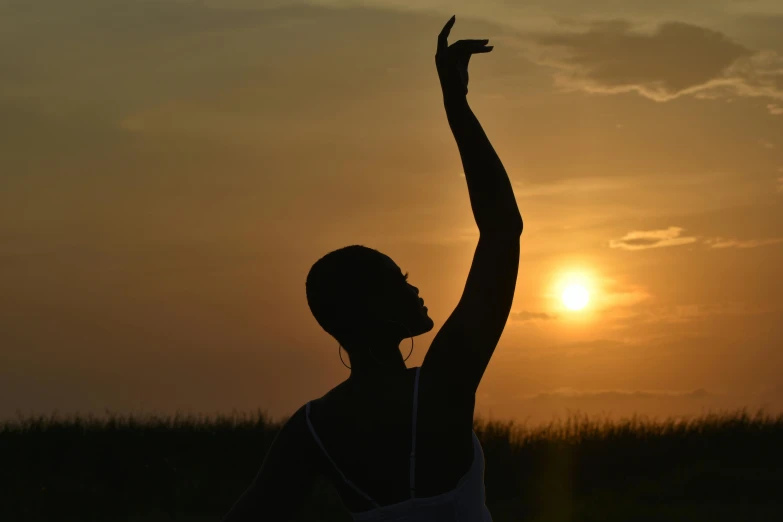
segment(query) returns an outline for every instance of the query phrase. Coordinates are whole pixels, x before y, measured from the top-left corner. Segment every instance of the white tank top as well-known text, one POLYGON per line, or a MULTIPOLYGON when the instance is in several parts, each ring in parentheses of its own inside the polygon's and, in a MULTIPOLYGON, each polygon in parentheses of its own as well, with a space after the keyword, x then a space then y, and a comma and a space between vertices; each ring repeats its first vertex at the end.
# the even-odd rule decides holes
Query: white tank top
POLYGON ((396 521, 415 522, 492 522, 492 517, 485 504, 484 471, 484 454, 475 431, 472 431, 473 446, 473 460, 470 469, 463 475, 454 489, 445 493, 430 497, 415 497, 416 421, 417 417, 418 387, 420 367, 416 367, 413 401, 412 436, 412 450, 410 456, 410 498, 398 503, 381 506, 344 476, 342 472, 328 454, 309 419, 310 401, 306 406, 306 417, 308 426, 315 440, 344 482, 373 504, 374 508, 366 511, 351 513, 353 520, 359 522, 392 522, 396 521))

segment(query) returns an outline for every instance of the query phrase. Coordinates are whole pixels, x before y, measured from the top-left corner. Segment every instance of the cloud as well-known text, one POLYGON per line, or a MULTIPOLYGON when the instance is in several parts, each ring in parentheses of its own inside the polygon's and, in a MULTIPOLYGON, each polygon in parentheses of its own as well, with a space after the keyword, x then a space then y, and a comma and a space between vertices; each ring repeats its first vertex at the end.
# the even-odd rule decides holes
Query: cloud
POLYGON ((775 104, 768 104, 767 107, 768 111, 773 115, 783 115, 783 107, 780 106, 775 104))
POLYGON ((652 391, 642 390, 578 390, 570 388, 561 388, 548 392, 544 392, 518 397, 524 400, 546 400, 569 399, 577 398, 601 400, 612 399, 631 400, 665 398, 692 398, 701 399, 715 395, 702 388, 690 391, 664 390, 656 390, 652 391))
MULTIPOLYGON (((683 228, 674 226, 663 230, 641 231, 633 231, 618 239, 612 239, 609 243, 610 248, 618 248, 628 250, 638 250, 694 243, 698 241, 698 237, 680 237, 683 228)), ((714 249, 735 248, 745 249, 783 243, 783 238, 752 239, 746 240, 732 239, 720 237, 704 239, 702 243, 714 249)), ((778 179, 779 184, 778 191, 783 191, 783 176, 778 179)))
POLYGON ((717 316, 745 316, 765 313, 765 308, 741 302, 722 302, 709 304, 682 304, 662 306, 648 309, 623 319, 630 325, 642 323, 671 323, 682 324, 717 316))
POLYGON ((708 391, 702 387, 690 390, 600 389, 596 390, 561 387, 553 390, 531 394, 519 394, 511 397, 515 410, 524 412, 526 422, 534 424, 556 419, 572 418, 576 415, 604 419, 630 418, 635 416, 659 418, 684 417, 699 415, 711 410, 722 410, 731 409, 741 404, 736 397, 708 391))
POLYGON ((509 316, 512 321, 524 322, 528 321, 549 320, 556 319, 555 315, 539 312, 540 313, 527 311, 512 312, 509 316))
POLYGON ((693 243, 697 241, 697 237, 680 237, 681 232, 685 229, 679 227, 671 227, 662 230, 640 231, 634 231, 627 234, 623 237, 619 239, 612 239, 609 243, 610 248, 618 248, 628 250, 641 250, 693 243))
POLYGON ((634 187, 637 180, 624 179, 605 177, 586 177, 584 178, 568 178, 546 183, 532 183, 516 181, 512 181, 512 184, 515 188, 515 194, 520 197, 527 197, 550 196, 573 193, 596 192, 606 192, 612 190, 620 190, 634 187))
POLYGON ((706 240, 705 243, 709 244, 711 248, 741 248, 739 249, 753 248, 775 244, 783 242, 783 238, 758 239, 746 240, 727 239, 720 237, 706 240))
POLYGON ((623 291, 614 292, 608 291, 602 295, 596 297, 596 301, 608 308, 628 307, 649 299, 651 296, 646 290, 639 288, 623 291))
MULTIPOLYGON (((735 411, 743 406, 753 408, 761 402, 728 390, 715 391, 697 386, 689 389, 637 389, 613 388, 596 389, 563 387, 537 393, 483 393, 476 399, 479 411, 490 411, 489 417, 512 418, 522 425, 532 426, 571 419, 575 417, 611 420, 635 418, 689 418, 713 412, 735 411)), ((769 405, 782 404, 778 394, 771 393, 764 402, 769 405)))
POLYGON ((608 328, 615 329, 618 321, 622 323, 624 319, 635 316, 641 304, 654 297, 646 288, 639 285, 621 281, 608 277, 595 277, 594 280, 596 285, 594 293, 591 292, 591 310, 601 316, 608 328))
MULTIPOLYGON (((538 34, 532 38, 531 59, 537 63, 557 69, 556 82, 566 90, 580 90, 590 93, 612 94, 634 92, 658 102, 664 102, 688 95, 706 99, 729 98, 733 96, 760 97, 783 100, 783 57, 772 51, 754 51, 714 30, 682 22, 663 22, 652 32, 639 32, 626 20, 592 22, 586 32, 577 32, 538 34)), ((767 107, 771 114, 777 114, 778 106, 770 103, 767 107)))

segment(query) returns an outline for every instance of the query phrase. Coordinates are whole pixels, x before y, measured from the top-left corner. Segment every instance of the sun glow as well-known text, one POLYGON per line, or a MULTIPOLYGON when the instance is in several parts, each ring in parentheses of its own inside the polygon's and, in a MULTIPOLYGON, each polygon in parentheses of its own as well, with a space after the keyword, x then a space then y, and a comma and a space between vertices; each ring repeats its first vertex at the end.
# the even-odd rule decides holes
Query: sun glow
POLYGON ((583 309, 589 303, 589 294, 584 286, 576 284, 569 284, 564 290, 561 296, 563 304, 569 309, 574 311, 583 309))
POLYGON ((547 294, 550 300, 550 313, 560 317, 565 320, 574 321, 578 323, 589 322, 596 319, 594 307, 601 301, 600 289, 597 283, 597 276, 590 268, 583 266, 578 266, 580 263, 568 269, 562 269, 552 273, 550 286, 547 294))

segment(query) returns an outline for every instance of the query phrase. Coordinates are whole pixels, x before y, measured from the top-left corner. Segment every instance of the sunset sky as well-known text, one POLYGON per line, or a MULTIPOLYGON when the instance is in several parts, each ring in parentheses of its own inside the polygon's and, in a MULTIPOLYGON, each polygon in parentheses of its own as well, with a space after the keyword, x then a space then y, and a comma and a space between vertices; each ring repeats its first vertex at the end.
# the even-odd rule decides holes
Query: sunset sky
POLYGON ((189 411, 206 413, 261 410, 283 417, 348 378, 334 339, 319 327, 306 305, 305 278, 312 263, 332 249, 359 243, 389 254, 421 291, 436 329, 417 338, 408 366, 420 366, 429 344, 461 296, 478 237, 457 148, 447 124, 434 62, 437 34, 452 14, 458 16, 449 40, 486 37, 495 50, 471 59, 469 102, 507 169, 525 223, 517 288, 510 318, 477 394, 477 416, 538 421, 575 410, 590 413, 669 415, 748 405, 783 412, 783 4, 776 0, 545 1, 281 0, 0 0, 0 419, 22 414, 189 411), (560 294, 574 280, 590 294, 583 310, 568 310, 560 294))

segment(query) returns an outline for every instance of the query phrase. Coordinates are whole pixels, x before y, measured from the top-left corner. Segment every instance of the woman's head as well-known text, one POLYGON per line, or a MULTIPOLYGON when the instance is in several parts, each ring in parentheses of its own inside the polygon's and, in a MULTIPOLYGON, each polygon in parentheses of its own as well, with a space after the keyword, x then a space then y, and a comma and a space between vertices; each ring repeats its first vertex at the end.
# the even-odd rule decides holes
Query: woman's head
POLYGON ((346 346, 352 337, 372 338, 373 332, 381 334, 389 322, 401 323, 405 328, 399 329, 400 339, 421 334, 431 330, 434 326, 425 309, 417 288, 406 281, 407 277, 391 258, 376 250, 360 245, 352 245, 331 252, 319 259, 311 268, 307 276, 306 289, 308 304, 315 318, 322 328, 346 346))

